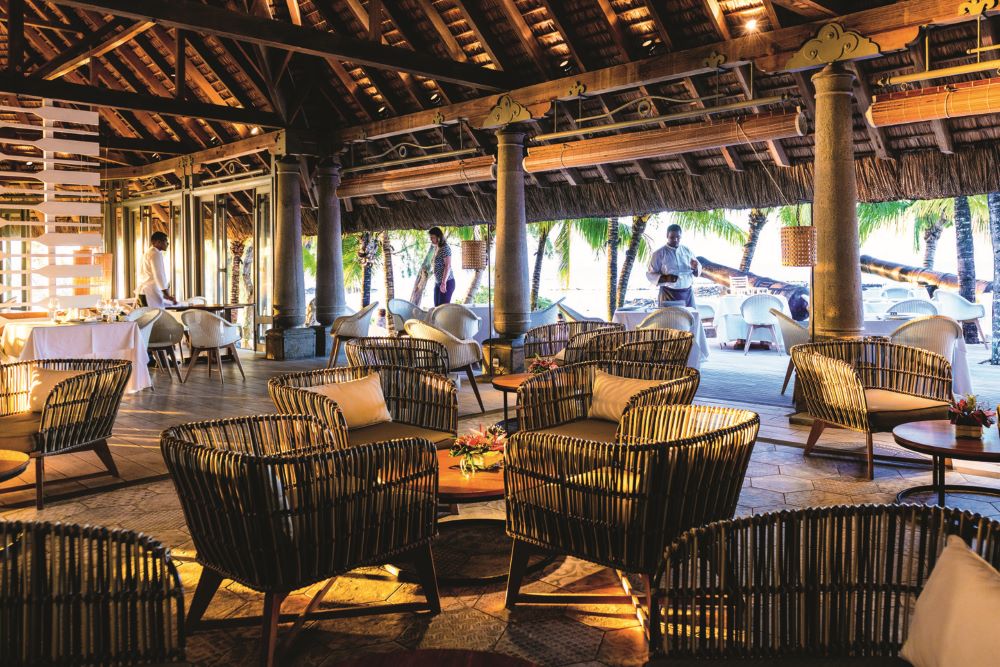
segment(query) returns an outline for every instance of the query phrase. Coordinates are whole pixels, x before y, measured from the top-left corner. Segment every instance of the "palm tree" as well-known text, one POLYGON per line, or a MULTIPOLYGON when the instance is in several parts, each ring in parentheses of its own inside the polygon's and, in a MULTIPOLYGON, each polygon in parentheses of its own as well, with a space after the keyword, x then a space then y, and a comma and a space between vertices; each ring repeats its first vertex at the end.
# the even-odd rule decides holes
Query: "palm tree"
MULTIPOLYGON (((384 231, 380 233, 380 242, 382 253, 383 268, 384 272, 385 296, 385 302, 387 306, 389 300, 394 298, 393 250, 388 232, 384 231)), ((386 320, 388 329, 390 334, 394 334, 395 330, 393 318, 387 316, 386 320)))
POLYGON ((232 255, 232 269, 230 281, 230 299, 231 303, 240 303, 240 291, 241 267, 245 245, 243 240, 234 240, 230 242, 230 248, 232 255))
POLYGON ((749 214, 747 239, 743 247, 743 254, 740 262, 739 269, 742 272, 749 272, 761 231, 762 231, 768 220, 769 209, 751 208, 749 214))
POLYGON ((358 264, 361 268, 362 276, 361 282, 362 302, 362 307, 369 305, 371 298, 372 270, 372 266, 375 256, 375 251, 372 237, 369 232, 364 232, 360 236, 356 254, 358 264))
POLYGON ((421 262, 416 276, 409 300, 413 303, 419 306, 423 298, 431 272, 435 255, 435 248, 432 246, 427 249, 421 262))
POLYGON ((746 241, 746 233, 739 227, 728 220, 724 209, 712 209, 703 211, 676 211, 668 214, 671 222, 678 224, 686 231, 693 231, 708 235, 717 236, 728 243, 743 245, 746 241))
POLYGON ((1000 365, 1000 292, 997 288, 997 282, 1000 275, 1000 191, 987 194, 989 217, 989 228, 994 258, 994 285, 992 303, 992 346, 990 363, 994 365, 1000 365))
POLYGON ((617 291, 618 285, 618 260, 619 238, 619 225, 617 217, 610 217, 607 222, 608 228, 607 239, 607 290, 608 320, 612 320, 618 301, 617 291))
POLYGON ((557 223, 553 221, 546 221, 536 223, 529 228, 534 234, 537 241, 534 260, 530 293, 530 306, 531 310, 537 309, 537 304, 543 261, 546 254, 549 250, 549 238, 551 234, 556 227, 557 223))
POLYGON ((622 265, 617 290, 617 307, 623 306, 626 298, 628 284, 634 264, 637 258, 643 261, 649 252, 649 247, 644 234, 646 227, 651 216, 647 215, 632 216, 632 221, 628 229, 629 240, 628 245, 622 265))
MULTIPOLYGON (((956 234, 956 241, 959 287, 960 295, 970 301, 974 302, 976 298, 976 278, 974 256, 972 216, 969 203, 969 198, 965 196, 954 197, 954 223, 956 234)), ((963 327, 964 336, 967 343, 973 343, 978 342, 977 329, 974 322, 964 322, 963 327)))

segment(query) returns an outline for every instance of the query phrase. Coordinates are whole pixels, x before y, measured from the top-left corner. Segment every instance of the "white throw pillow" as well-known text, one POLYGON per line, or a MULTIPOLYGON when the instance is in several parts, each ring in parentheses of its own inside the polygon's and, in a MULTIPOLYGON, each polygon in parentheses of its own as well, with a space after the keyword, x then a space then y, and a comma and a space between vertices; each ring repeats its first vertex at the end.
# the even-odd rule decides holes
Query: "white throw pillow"
POLYGON ((54 370, 35 367, 31 372, 29 390, 29 403, 31 412, 42 412, 49 395, 58 383, 64 380, 80 375, 86 371, 72 371, 54 370))
POLYGON ((1000 634, 997 630, 1000 617, 1000 573, 967 546, 959 536, 951 535, 919 597, 911 619, 908 635, 900 656, 916 667, 985 667, 1000 664, 1000 634))
POLYGON ((353 429, 393 421, 386 405, 379 374, 374 373, 357 380, 313 386, 305 389, 323 395, 335 402, 342 411, 348 428, 353 429))
POLYGON ((617 376, 597 370, 595 374, 591 404, 588 415, 589 418, 616 422, 620 420, 629 401, 636 394, 650 388, 663 384, 663 380, 645 380, 628 378, 617 376))

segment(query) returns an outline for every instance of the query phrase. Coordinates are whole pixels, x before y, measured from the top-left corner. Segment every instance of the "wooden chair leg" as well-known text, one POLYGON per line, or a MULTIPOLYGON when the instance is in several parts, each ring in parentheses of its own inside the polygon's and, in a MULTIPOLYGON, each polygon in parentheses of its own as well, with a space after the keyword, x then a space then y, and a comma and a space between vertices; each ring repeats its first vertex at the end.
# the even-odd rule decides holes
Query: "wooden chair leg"
POLYGON ((794 365, 792 360, 790 357, 781 391, 781 395, 784 395, 791 378, 794 369, 794 365))
POLYGON ((192 347, 190 353, 188 364, 186 368, 183 382, 186 382, 192 372, 193 368, 197 361, 197 359, 201 352, 199 348, 192 347))
MULTIPOLYGON (((178 360, 173 345, 165 351, 165 355, 179 382, 183 383, 183 380, 181 376, 178 360)), ((170 372, 170 368, 168 368, 168 375, 170 372)))
POLYGON ((472 366, 469 365, 464 368, 479 405, 482 413, 485 413, 485 408, 473 373, 472 366))
POLYGON ((826 423, 823 421, 818 419, 814 419, 811 430, 808 436, 804 452, 806 456, 810 455, 816 443, 826 427, 826 423))
POLYGON ((283 593, 265 593, 264 612, 263 611, 260 663, 266 667, 271 667, 275 664, 274 660, 281 605, 287 594, 283 593))
POLYGON ((774 344, 775 351, 780 354, 783 353, 778 341, 779 341, 777 332, 774 325, 769 325, 768 328, 770 332, 772 340, 774 344))
POLYGON ((511 560, 506 593, 505 604, 507 609, 513 610, 516 606, 521 585, 526 572, 531 552, 531 547, 527 544, 516 539, 512 542, 511 560))
POLYGON ((976 319, 975 322, 977 329, 978 334, 985 348, 988 350, 990 349, 990 344, 988 343, 983 331, 980 319, 976 319))
POLYGON ((189 634, 195 631, 216 592, 222 583, 223 577, 211 569, 203 568, 193 597, 187 613, 185 625, 185 633, 189 634))
POLYGON ((435 614, 440 613, 441 609, 439 592, 431 545, 428 543, 416 551, 413 560, 417 573, 431 612, 435 614))
POLYGON ((866 434, 867 464, 867 476, 868 480, 873 480, 874 476, 874 463, 873 440, 873 435, 869 430, 866 434))
POLYGON ((108 444, 106 440, 103 440, 93 446, 93 450, 112 476, 116 477, 120 477, 119 471, 110 451, 108 444))
POLYGON ((243 380, 245 381, 246 379, 245 373, 241 363, 241 361, 237 352, 236 344, 231 344, 228 348, 230 353, 234 360, 237 367, 241 374, 243 380))
POLYGON ((212 367, 212 362, 213 356, 211 348, 207 348, 204 350, 207 358, 207 368, 208 378, 211 379, 212 367))
POLYGON ((36 509, 40 510, 44 509, 44 456, 38 456, 35 460, 35 478, 36 500, 36 509))
POLYGON ((341 341, 339 336, 334 335, 333 338, 330 356, 326 368, 333 368, 336 364, 339 352, 341 341))
POLYGON ((221 356, 221 348, 215 348, 212 351, 215 357, 217 368, 219 372, 220 380, 221 384, 224 386, 225 382, 221 356))
POLYGON ((745 343, 745 348, 744 350, 745 356, 747 355, 751 345, 751 340, 755 329, 755 325, 750 325, 748 328, 747 337, 745 343))

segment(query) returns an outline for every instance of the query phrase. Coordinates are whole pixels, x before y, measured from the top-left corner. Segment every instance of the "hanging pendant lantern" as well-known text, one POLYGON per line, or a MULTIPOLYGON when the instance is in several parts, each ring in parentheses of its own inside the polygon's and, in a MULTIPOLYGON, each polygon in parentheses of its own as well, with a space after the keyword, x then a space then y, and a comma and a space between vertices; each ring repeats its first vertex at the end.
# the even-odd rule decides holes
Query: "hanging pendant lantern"
POLYGON ((781 228, 781 247, 782 265, 792 267, 810 267, 815 265, 817 261, 817 238, 815 226, 789 226, 781 228))
POLYGON ((482 270, 486 269, 487 263, 487 248, 485 240, 474 239, 461 241, 462 257, 462 268, 469 270, 482 270))

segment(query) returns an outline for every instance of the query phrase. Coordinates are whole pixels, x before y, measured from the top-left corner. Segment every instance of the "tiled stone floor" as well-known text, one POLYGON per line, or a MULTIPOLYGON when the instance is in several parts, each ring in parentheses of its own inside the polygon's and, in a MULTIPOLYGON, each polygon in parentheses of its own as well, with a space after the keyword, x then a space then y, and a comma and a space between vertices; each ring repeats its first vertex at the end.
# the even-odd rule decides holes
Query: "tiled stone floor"
MULTIPOLYGON (((473 586, 442 586, 443 612, 437 616, 407 614, 310 623, 279 663, 283 665, 327 665, 368 653, 397 651, 409 648, 457 647, 489 650, 520 656, 544 665, 640 665, 646 660, 646 647, 630 607, 603 608, 598 606, 524 607, 512 613, 503 607, 504 584, 473 586)), ((228 368, 225 388, 197 373, 183 386, 157 376, 157 390, 128 398, 117 426, 113 452, 133 486, 95 491, 73 499, 52 502, 40 513, 31 507, 9 508, 12 502, 30 500, 30 491, 0 494, 2 518, 54 520, 140 530, 168 544, 179 567, 189 601, 200 570, 171 482, 156 477, 164 472, 156 437, 162 428, 181 421, 274 411, 266 393, 266 379, 276 373, 316 367, 319 361, 278 364, 246 356, 247 382, 228 368)), ((739 502, 738 514, 831 504, 891 502, 901 488, 930 481, 930 471, 917 460, 910 466, 877 464, 875 481, 864 480, 861 460, 815 456, 804 460, 800 449, 807 429, 787 423, 788 410, 778 393, 786 359, 770 353, 768 361, 755 360, 755 352, 737 368, 727 371, 721 361, 738 361, 724 353, 715 353, 706 368, 702 401, 751 407, 761 415, 762 428, 739 502), (749 369, 760 367, 756 380, 748 379, 749 369), (736 379, 730 391, 719 384, 736 379)), ((340 579, 327 597, 327 605, 409 601, 421 595, 418 585, 400 582, 379 568, 351 572, 340 579)), ((200 665, 226 665, 255 661, 258 628, 201 631, 188 638, 189 659, 200 665)), ((614 591, 616 586, 611 572, 573 559, 559 559, 529 578, 526 591, 614 591)), ((58 482, 58 478, 99 469, 89 453, 55 458, 49 468, 53 495, 117 481, 103 476, 72 483, 58 482)), ((231 582, 214 598, 206 619, 259 615, 263 597, 231 582)), ((462 428, 497 419, 502 397, 481 384, 489 415, 480 416, 468 385, 460 393, 462 428)), ((1000 516, 1000 501, 950 495, 949 502, 989 516, 1000 516)), ((462 507, 462 515, 503 517, 503 502, 462 507)), ((835 432, 822 440, 835 448, 856 448, 862 443, 856 434, 835 432)), ((1000 487, 1000 479, 949 471, 948 480, 1000 487)), ((319 585, 293 594, 285 604, 288 612, 303 608, 319 585)), ((879 451, 893 453, 891 436, 878 436, 879 451)), ((18 482, 33 482, 29 471, 18 482)))

